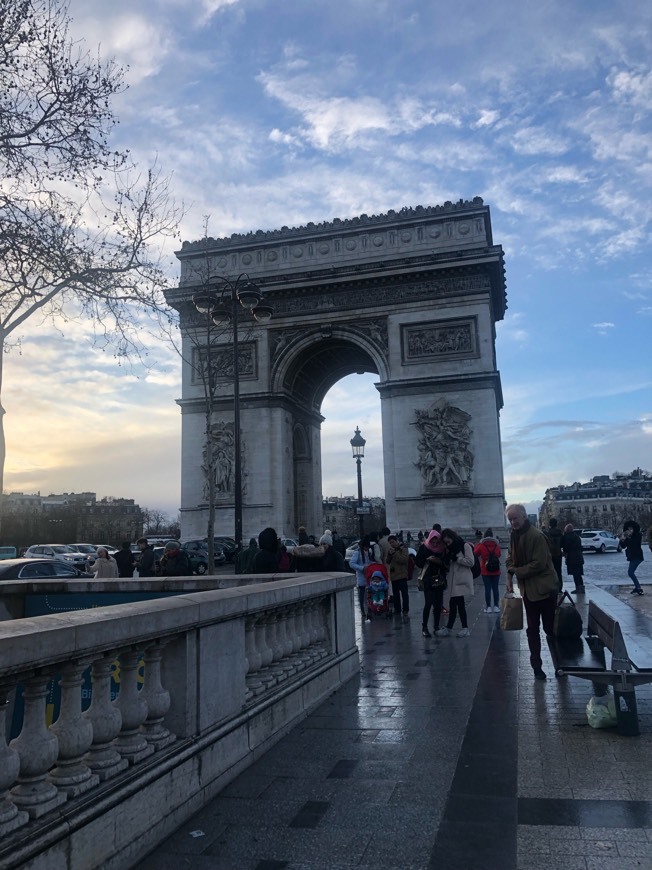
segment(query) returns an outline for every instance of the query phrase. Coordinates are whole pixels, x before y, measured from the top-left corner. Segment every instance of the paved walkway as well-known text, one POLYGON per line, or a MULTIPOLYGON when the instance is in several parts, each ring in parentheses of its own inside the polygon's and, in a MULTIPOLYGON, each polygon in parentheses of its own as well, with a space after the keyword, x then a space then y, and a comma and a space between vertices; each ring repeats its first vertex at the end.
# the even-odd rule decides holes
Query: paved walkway
POLYGON ((575 678, 555 680, 549 658, 543 662, 550 678, 544 683, 533 680, 524 633, 501 633, 494 617, 482 613, 483 597, 479 588, 469 609, 471 636, 425 639, 421 637, 420 593, 411 590, 412 617, 408 622, 395 618, 358 626, 362 671, 138 865, 141 870, 339 870, 344 868, 474 870, 621 870, 652 867, 652 687, 637 689, 642 736, 630 738, 588 727, 584 710, 591 693, 590 683, 575 678))

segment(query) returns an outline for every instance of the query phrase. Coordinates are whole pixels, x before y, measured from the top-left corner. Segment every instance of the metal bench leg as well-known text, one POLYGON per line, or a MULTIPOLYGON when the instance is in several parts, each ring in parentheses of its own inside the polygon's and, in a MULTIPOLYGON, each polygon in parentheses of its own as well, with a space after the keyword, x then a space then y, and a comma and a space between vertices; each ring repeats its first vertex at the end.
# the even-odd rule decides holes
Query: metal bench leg
POLYGON ((614 685, 614 697, 617 720, 617 730, 620 735, 629 736, 636 736, 640 734, 636 699, 634 686, 624 685, 619 688, 614 685))

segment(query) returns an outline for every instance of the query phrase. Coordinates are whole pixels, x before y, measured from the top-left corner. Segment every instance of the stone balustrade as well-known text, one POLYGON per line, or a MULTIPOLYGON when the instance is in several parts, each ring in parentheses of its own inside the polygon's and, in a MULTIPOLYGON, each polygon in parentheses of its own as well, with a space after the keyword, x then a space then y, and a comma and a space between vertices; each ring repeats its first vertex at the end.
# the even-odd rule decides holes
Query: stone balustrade
POLYGON ((0 867, 57 867, 129 867, 178 825, 359 668, 354 632, 350 575, 309 574, 263 584, 183 594, 155 600, 0 622, 0 867), (58 716, 48 727, 47 704, 52 679, 58 685, 58 716), (91 705, 81 702, 84 673, 90 671, 92 684, 91 705), (8 741, 10 718, 17 736, 8 741))

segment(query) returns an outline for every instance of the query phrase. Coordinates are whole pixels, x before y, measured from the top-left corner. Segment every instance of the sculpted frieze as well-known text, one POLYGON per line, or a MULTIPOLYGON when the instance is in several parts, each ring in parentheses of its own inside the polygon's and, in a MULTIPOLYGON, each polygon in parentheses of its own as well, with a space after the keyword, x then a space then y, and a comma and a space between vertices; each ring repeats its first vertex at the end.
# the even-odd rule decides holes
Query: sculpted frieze
POLYGON ((426 493, 441 490, 469 488, 474 461, 474 456, 470 448, 472 431, 470 426, 471 416, 460 408, 450 405, 443 397, 429 409, 415 409, 415 420, 410 424, 416 427, 418 434, 418 460, 414 464, 421 472, 426 493))
MULTIPOLYGON (((233 344, 211 345, 210 355, 211 375, 213 382, 233 380, 234 371, 233 344)), ((238 345, 238 369, 240 377, 257 378, 256 355, 256 342, 247 342, 238 345)), ((206 371, 207 347, 193 348, 193 383, 200 383, 203 379, 203 375, 206 371)))
POLYGON ((413 326, 402 326, 402 341, 403 363, 420 362, 437 357, 471 357, 477 355, 476 324, 474 317, 465 320, 434 321, 413 326))
POLYGON ((416 281, 403 284, 361 287, 344 289, 274 300, 274 308, 275 316, 290 315, 297 313, 331 310, 345 310, 419 300, 424 298, 443 297, 474 292, 489 292, 491 288, 489 276, 483 274, 454 276, 426 281, 416 281))

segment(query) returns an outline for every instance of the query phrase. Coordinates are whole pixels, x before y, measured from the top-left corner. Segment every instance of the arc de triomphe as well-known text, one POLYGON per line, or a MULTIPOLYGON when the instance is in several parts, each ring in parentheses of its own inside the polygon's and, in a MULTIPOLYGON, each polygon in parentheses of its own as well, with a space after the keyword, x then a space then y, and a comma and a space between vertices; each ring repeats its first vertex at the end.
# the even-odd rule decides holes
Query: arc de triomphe
MULTIPOLYGON (((338 380, 351 373, 374 372, 381 401, 387 522, 392 529, 429 528, 435 520, 462 531, 489 525, 503 526, 504 492, 499 423, 502 394, 495 354, 495 323, 503 318, 506 304, 502 247, 493 244, 489 209, 480 198, 432 207, 408 208, 379 215, 183 243, 180 284, 167 299, 179 311, 184 357, 182 388, 182 530, 185 537, 206 535, 207 489, 204 459, 206 403, 192 363, 198 321, 191 296, 204 286, 206 276, 248 273, 275 311, 268 325, 239 328, 240 416, 243 492, 243 529, 245 541, 269 524, 285 534, 294 534, 300 524, 317 534, 322 526, 320 407, 327 392, 338 380)), ((233 422, 233 363, 229 332, 212 339, 215 385, 210 428, 226 463, 232 462, 233 422)), ((216 489, 216 533, 231 534, 234 524, 233 475, 227 475, 216 489)), ((358 422, 352 410, 351 431, 358 422)))

